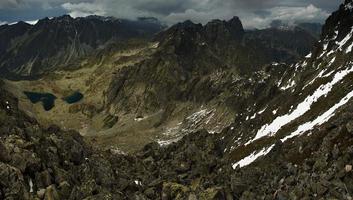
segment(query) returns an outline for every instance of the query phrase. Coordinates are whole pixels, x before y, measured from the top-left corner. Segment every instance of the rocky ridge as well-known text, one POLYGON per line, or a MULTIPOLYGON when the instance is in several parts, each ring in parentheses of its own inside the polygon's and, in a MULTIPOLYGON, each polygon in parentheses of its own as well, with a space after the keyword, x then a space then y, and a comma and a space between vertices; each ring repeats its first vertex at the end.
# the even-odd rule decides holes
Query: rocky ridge
POLYGON ((22 22, 10 25, 3 25, 0 29, 0 33, 3 43, 0 50, 1 54, 0 59, 0 68, 2 76, 8 78, 33 78, 44 73, 59 69, 76 62, 80 58, 91 55, 97 50, 104 48, 107 44, 132 39, 145 39, 151 37, 156 33, 164 29, 163 25, 157 21, 142 18, 135 21, 120 19, 109 17, 90 16, 83 18, 73 18, 68 15, 58 17, 41 19, 36 24, 32 25, 22 22))

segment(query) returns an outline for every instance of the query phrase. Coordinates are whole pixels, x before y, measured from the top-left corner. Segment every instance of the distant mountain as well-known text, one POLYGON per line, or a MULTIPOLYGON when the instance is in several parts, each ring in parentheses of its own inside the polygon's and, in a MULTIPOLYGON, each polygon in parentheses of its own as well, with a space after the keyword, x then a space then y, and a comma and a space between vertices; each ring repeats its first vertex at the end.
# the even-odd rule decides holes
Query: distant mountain
POLYGON ((298 27, 303 29, 307 31, 313 35, 314 36, 318 38, 321 36, 322 29, 323 25, 318 23, 301 23, 297 24, 298 27))
POLYGON ((287 24, 280 20, 275 20, 270 23, 271 28, 286 30, 301 29, 308 32, 313 36, 318 39, 321 35, 322 27, 323 25, 319 23, 300 22, 299 22, 292 24, 287 24))
POLYGON ((46 18, 38 21, 35 25, 30 25, 22 22, 12 25, 4 25, 0 27, 0 53, 0 70, 2 76, 23 76, 25 77, 39 75, 75 61, 79 58, 93 53, 96 49, 104 47, 107 43, 131 39, 144 39, 152 37, 154 34, 164 29, 164 26, 155 19, 142 18, 135 21, 114 18, 110 17, 90 16, 83 18, 72 18, 67 15, 50 19, 46 18))

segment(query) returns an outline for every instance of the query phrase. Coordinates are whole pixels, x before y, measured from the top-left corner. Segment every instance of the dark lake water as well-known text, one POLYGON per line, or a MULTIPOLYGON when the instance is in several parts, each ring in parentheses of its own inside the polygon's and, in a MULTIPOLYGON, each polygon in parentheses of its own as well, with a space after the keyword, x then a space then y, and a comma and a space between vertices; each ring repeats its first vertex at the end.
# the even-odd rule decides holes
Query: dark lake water
POLYGON ((73 104, 78 102, 85 97, 84 96, 82 93, 81 93, 77 91, 72 94, 62 99, 69 104, 73 104))
POLYGON ((55 101, 57 97, 52 94, 48 93, 43 93, 31 92, 25 91, 24 93, 31 102, 35 104, 39 102, 42 102, 43 108, 47 111, 51 110, 55 105, 55 101))

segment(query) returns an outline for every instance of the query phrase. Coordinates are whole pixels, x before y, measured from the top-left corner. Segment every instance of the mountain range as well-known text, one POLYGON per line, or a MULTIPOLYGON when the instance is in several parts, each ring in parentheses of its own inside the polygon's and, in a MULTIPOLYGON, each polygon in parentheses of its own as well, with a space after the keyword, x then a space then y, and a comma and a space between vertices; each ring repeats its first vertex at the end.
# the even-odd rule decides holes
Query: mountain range
POLYGON ((0 199, 199 199, 203 200, 246 199, 352 199, 353 116, 351 112, 353 92, 352 78, 353 18, 353 0, 347 0, 327 20, 321 31, 316 24, 300 24, 290 28, 274 24, 271 28, 260 30, 245 30, 239 18, 235 17, 227 21, 214 20, 204 25, 186 21, 167 28, 154 18, 141 18, 135 21, 95 16, 74 19, 68 16, 40 20, 35 26, 20 22, 14 25, 0 25, 0 67, 2 79, 0 85, 0 199), (45 109, 48 102, 52 103, 49 109, 45 109), (28 96, 28 92, 34 93, 34 97, 28 96))

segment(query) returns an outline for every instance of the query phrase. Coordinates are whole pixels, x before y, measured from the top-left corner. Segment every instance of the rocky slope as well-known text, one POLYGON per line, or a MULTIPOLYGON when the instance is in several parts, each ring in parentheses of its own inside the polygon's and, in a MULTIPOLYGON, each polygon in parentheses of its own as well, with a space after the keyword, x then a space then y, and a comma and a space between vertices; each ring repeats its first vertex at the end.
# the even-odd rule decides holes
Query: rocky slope
POLYGON ((50 19, 47 18, 39 20, 35 25, 31 25, 21 22, 11 25, 4 25, 0 27, 1 44, 0 69, 3 77, 12 78, 18 78, 22 77, 32 78, 38 75, 55 70, 73 63, 80 58, 91 54, 96 50, 105 46, 110 42, 125 41, 129 39, 140 39, 149 38, 159 31, 163 30, 164 26, 156 20, 145 18, 141 18, 135 21, 95 16, 91 16, 84 18, 78 18, 74 19, 69 16, 62 16, 50 19))

